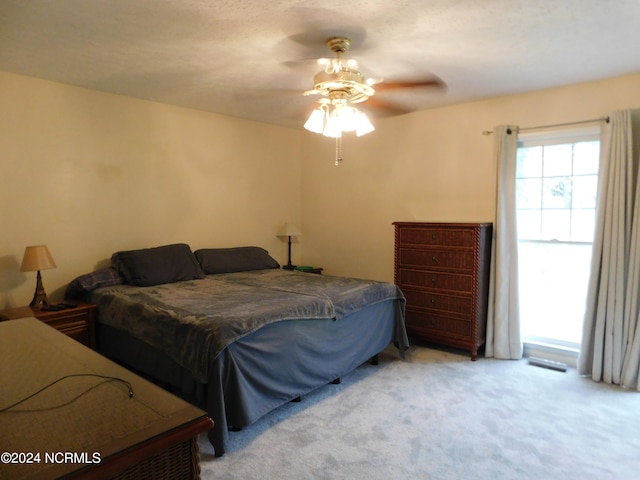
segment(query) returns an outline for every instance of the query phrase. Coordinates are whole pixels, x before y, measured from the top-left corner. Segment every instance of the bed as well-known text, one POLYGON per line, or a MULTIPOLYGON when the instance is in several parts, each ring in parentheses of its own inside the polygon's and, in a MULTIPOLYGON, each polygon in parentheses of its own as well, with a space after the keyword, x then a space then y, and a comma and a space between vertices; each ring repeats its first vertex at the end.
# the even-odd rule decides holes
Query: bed
POLYGON ((174 244, 146 249, 117 252, 111 257, 112 266, 74 279, 67 289, 67 298, 83 298, 95 303, 98 352, 189 396, 209 413, 215 424, 208 436, 217 456, 223 455, 229 430, 247 427, 270 411, 330 382, 335 381, 394 343, 402 359, 409 345, 404 324, 404 297, 398 287, 390 283, 285 270, 261 247, 214 248, 192 251, 187 244, 174 244))

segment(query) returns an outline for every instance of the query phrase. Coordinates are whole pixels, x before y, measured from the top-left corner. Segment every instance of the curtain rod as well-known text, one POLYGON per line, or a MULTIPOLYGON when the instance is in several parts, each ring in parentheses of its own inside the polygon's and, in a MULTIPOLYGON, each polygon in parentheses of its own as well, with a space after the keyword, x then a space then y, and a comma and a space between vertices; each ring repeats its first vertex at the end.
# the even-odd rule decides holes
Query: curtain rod
MULTIPOLYGON (((609 116, 587 120, 571 122, 531 127, 519 128, 520 132, 524 131, 541 129, 558 127, 569 126, 584 124, 589 123, 603 122, 609 123, 610 119, 609 116)), ((493 131, 489 130, 482 131, 482 135, 490 135, 494 133, 493 131)))

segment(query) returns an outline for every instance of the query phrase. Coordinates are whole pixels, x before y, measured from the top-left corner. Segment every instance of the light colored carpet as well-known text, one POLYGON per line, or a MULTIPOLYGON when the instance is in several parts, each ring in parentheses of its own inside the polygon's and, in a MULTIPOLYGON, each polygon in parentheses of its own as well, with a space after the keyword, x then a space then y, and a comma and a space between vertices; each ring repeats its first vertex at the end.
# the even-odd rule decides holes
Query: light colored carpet
POLYGON ((288 403, 240 432, 231 432, 225 456, 216 459, 205 435, 200 438, 202 479, 368 479, 534 479, 538 480, 609 479, 622 480, 640 478, 640 393, 598 383, 579 376, 573 368, 564 373, 528 365, 527 361, 508 361, 479 358, 475 363, 466 356, 413 345, 406 360, 402 362, 391 348, 381 354, 379 366, 364 365, 342 379, 341 385, 330 384, 303 398, 302 403, 288 403))

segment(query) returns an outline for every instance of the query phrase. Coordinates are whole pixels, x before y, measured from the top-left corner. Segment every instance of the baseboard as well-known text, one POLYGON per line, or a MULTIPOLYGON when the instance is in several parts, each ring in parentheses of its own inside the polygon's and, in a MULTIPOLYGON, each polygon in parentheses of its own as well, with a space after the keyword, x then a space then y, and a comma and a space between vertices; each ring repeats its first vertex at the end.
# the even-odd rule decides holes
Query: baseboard
POLYGON ((554 345, 538 342, 524 341, 524 357, 537 357, 563 363, 570 367, 576 368, 579 351, 573 348, 554 345))

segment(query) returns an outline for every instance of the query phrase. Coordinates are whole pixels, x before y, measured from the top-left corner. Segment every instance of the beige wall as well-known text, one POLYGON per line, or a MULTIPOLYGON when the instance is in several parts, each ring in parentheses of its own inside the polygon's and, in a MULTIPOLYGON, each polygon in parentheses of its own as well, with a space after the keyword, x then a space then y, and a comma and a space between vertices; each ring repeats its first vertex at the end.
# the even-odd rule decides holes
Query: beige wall
POLYGON ((482 136, 482 130, 491 130, 495 125, 516 124, 523 127, 544 125, 597 118, 616 110, 640 107, 640 74, 613 79, 476 102, 450 107, 418 112, 399 117, 375 121, 376 131, 362 138, 347 137, 343 149, 344 162, 338 167, 333 166, 334 148, 332 140, 306 132, 304 138, 302 202, 303 206, 304 258, 306 263, 325 267, 325 273, 393 281, 394 221, 493 221, 494 215, 496 169, 493 158, 493 136, 482 136))
POLYGON ((274 235, 284 221, 300 222, 301 135, 298 131, 108 94, 0 72, 0 308, 27 304, 31 299, 35 285, 35 272, 19 273, 25 245, 48 244, 57 265, 56 269, 43 271, 44 286, 52 300, 60 298, 68 282, 76 276, 107 264, 111 253, 118 250, 153 246, 176 242, 187 242, 194 248, 257 245, 267 248, 278 261, 286 263, 286 245, 274 235))
POLYGON ((334 145, 330 139, 310 133, 112 95, 0 72, 0 307, 28 304, 34 291, 35 274, 18 272, 25 245, 47 243, 59 267, 43 272, 45 286, 52 298, 59 298, 65 286, 75 276, 106 264, 113 251, 186 241, 192 248, 258 245, 268 249, 279 262, 286 263, 286 246, 274 233, 284 221, 295 221, 304 231, 300 242, 293 245, 294 263, 323 266, 326 273, 392 281, 393 277, 393 221, 489 221, 493 219, 496 171, 492 156, 493 138, 480 133, 500 124, 518 124, 524 127, 596 118, 615 110, 639 107, 640 74, 592 83, 494 99, 375 120, 377 131, 362 138, 345 137, 343 165, 333 166, 334 145))

